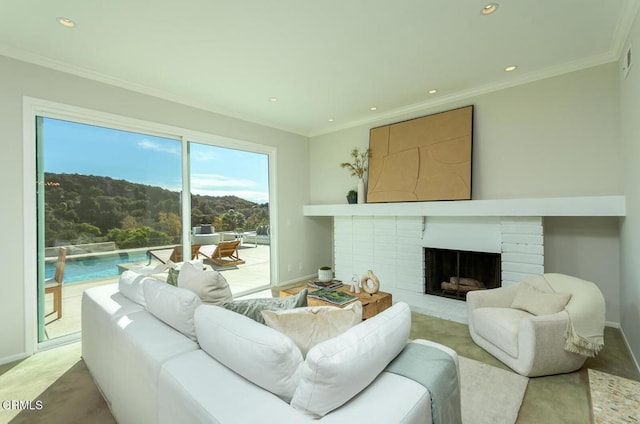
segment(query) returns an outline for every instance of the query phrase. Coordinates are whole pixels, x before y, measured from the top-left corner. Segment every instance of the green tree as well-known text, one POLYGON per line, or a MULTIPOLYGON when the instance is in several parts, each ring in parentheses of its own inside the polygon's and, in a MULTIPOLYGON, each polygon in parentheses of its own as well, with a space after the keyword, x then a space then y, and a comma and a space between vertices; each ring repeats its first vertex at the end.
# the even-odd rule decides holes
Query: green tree
POLYGON ((115 228, 110 230, 107 234, 107 239, 116 243, 117 247, 121 249, 141 247, 146 247, 171 244, 172 238, 165 233, 158 231, 146 226, 137 228, 125 229, 115 228))
POLYGON ((233 209, 229 209, 221 218, 222 228, 223 231, 232 231, 238 228, 244 228, 246 222, 246 218, 242 213, 238 212, 233 209))
POLYGON ((179 215, 174 213, 160 212, 158 214, 158 219, 159 229, 164 232, 174 237, 179 237, 181 232, 181 220, 179 215))

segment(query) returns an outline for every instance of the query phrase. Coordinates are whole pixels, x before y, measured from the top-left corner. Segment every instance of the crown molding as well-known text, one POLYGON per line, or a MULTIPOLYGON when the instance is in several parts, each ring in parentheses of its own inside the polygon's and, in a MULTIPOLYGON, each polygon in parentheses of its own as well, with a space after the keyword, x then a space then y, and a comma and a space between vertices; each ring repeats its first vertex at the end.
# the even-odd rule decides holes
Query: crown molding
POLYGON ((621 15, 616 27, 616 31, 613 38, 611 49, 610 49, 614 56, 619 59, 626 45, 629 34, 640 9, 640 0, 631 0, 627 5, 626 10, 621 15))
POLYGON ((217 114, 230 118, 242 120, 247 122, 298 135, 308 138, 308 133, 294 128, 278 126, 260 119, 237 113, 205 103, 196 101, 187 97, 178 95, 137 83, 115 77, 82 67, 66 63, 25 50, 19 49, 0 43, 0 55, 54 70, 125 89, 131 91, 165 100, 217 114))
POLYGON ((485 94, 506 89, 549 78, 617 61, 620 57, 611 51, 603 54, 589 57, 546 68, 539 71, 526 73, 506 81, 501 81, 461 91, 422 102, 391 110, 385 113, 376 114, 375 116, 353 121, 337 126, 310 132, 309 137, 315 137, 363 125, 384 125, 387 121, 400 118, 404 120, 406 116, 440 106, 470 99, 485 94))

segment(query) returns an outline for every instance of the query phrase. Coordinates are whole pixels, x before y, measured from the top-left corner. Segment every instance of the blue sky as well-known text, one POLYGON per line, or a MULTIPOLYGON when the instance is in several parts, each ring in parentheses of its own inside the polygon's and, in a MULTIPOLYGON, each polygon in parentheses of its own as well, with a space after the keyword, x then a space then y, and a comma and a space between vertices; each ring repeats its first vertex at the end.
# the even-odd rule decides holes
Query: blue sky
MULTIPOLYGON (((73 173, 102 176, 161 187, 176 191, 181 190, 181 148, 180 141, 148 135, 116 130, 53 119, 44 118, 44 168, 46 172, 61 173, 73 173)), ((195 143, 190 143, 191 193, 215 196, 233 195, 258 203, 268 203, 268 155, 253 153, 195 143)))

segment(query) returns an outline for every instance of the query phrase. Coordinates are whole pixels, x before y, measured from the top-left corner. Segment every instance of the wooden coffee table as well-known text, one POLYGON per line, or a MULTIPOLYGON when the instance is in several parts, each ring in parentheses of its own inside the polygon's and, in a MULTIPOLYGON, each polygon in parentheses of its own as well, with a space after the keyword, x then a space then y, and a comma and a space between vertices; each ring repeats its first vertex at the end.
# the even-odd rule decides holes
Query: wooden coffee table
MULTIPOLYGON (((349 292, 349 286, 344 285, 336 290, 345 292, 358 297, 363 307, 363 319, 371 318, 392 305, 392 294, 384 292, 379 292, 371 295, 363 292, 358 294, 349 292)), ((348 306, 351 302, 344 305, 338 305, 315 298, 307 297, 308 306, 332 306, 343 307, 348 306)), ((280 297, 295 295, 306 287, 310 292, 317 289, 304 285, 280 291, 280 297)))

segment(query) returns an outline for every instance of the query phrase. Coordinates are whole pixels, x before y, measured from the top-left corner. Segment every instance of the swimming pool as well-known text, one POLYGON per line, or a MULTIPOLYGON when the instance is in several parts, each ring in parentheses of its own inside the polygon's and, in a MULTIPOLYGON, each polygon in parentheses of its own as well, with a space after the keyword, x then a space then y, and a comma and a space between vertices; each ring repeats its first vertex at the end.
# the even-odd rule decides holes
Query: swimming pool
MULTIPOLYGON (((118 264, 126 263, 147 262, 146 250, 139 250, 137 251, 123 251, 105 255, 85 256, 78 258, 69 257, 66 259, 63 282, 68 283, 81 282, 105 278, 114 277, 119 274, 118 264)), ((56 262, 45 264, 45 278, 52 278, 55 272, 56 262)))

